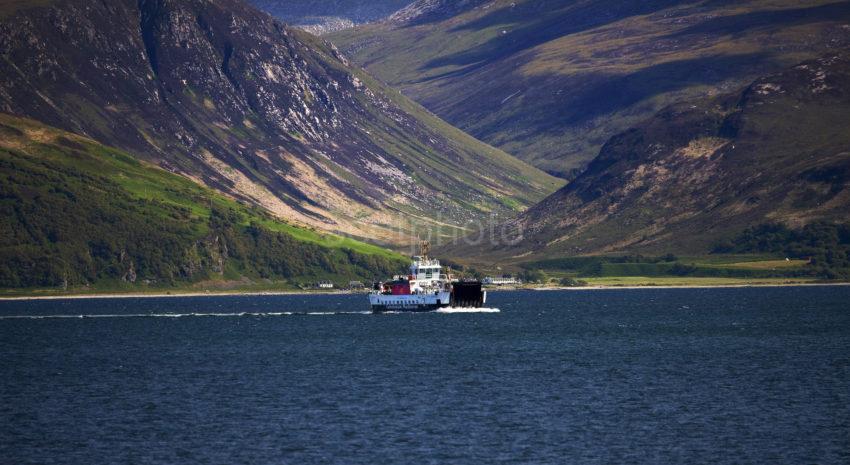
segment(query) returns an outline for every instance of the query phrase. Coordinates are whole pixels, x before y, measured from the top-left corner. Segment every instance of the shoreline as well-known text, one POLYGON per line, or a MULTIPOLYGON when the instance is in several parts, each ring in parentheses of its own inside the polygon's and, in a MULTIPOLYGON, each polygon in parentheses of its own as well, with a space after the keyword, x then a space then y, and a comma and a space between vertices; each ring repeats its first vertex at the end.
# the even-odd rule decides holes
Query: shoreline
POLYGON ((737 284, 697 285, 646 285, 610 286, 559 287, 520 289, 512 289, 515 290, 526 290, 539 292, 564 291, 622 290, 664 289, 701 289, 724 288, 768 288, 791 287, 837 287, 850 286, 850 282, 838 282, 834 283, 780 283, 776 284, 770 283, 737 284))
MULTIPOLYGON (((16 296, 0 297, 0 302, 11 301, 85 300, 118 299, 188 298, 205 297, 252 297, 275 296, 326 296, 367 294, 362 292, 348 292, 344 291, 330 292, 296 291, 229 291, 207 292, 187 292, 183 291, 172 293, 99 293, 85 294, 16 296)), ((552 287, 496 289, 485 289, 489 292, 499 292, 524 291, 533 292, 578 291, 626 290, 677 289, 771 288, 788 287, 837 287, 850 286, 850 282, 837 282, 833 283, 772 283, 697 285, 644 285, 614 286, 552 287)))
POLYGON ((361 293, 349 292, 322 292, 300 291, 228 291, 206 292, 193 292, 179 291, 174 293, 103 293, 81 294, 54 295, 32 296, 16 296, 0 297, 0 302, 7 301, 40 300, 64 300, 107 299, 127 299, 136 298, 140 299, 153 298, 181 298, 204 297, 223 297, 244 296, 248 297, 275 296, 314 296, 353 295, 361 293))

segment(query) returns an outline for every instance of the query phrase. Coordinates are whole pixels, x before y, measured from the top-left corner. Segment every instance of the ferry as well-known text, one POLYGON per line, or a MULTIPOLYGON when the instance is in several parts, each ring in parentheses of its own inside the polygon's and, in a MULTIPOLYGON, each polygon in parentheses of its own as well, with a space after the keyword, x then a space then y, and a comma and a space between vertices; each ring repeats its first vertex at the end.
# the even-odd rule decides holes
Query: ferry
POLYGON ((395 276, 392 281, 375 283, 369 295, 370 304, 373 312, 428 312, 450 307, 457 308, 481 308, 486 302, 486 293, 482 289, 482 284, 478 281, 463 281, 454 279, 444 272, 439 260, 428 257, 429 244, 424 241, 421 245, 421 255, 414 257, 407 276, 395 276))

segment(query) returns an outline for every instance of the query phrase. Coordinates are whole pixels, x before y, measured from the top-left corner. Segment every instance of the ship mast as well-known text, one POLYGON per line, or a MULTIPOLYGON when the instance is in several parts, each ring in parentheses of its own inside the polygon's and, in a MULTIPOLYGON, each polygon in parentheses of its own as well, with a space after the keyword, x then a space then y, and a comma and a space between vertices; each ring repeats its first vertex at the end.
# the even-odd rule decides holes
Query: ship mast
POLYGON ((422 240, 424 241, 420 241, 420 255, 424 261, 428 261, 428 256, 430 252, 430 242, 428 241, 422 240))

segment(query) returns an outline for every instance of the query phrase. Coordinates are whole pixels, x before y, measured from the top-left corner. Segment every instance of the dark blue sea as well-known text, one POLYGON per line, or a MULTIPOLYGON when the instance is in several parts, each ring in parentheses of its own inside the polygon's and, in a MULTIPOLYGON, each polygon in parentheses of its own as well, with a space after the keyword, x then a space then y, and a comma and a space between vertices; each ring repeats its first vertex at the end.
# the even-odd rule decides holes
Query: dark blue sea
POLYGON ((491 293, 489 304, 500 312, 368 315, 364 296, 221 297, 0 302, 0 463, 5 464, 503 464, 639 463, 850 464, 850 287, 813 288, 637 290, 491 293))

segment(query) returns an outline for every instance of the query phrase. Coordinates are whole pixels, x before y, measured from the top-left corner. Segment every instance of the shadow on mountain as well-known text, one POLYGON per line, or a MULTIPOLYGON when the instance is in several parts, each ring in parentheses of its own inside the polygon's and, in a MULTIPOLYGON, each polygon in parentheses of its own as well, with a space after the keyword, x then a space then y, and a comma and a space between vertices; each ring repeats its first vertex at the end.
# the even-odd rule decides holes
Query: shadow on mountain
POLYGON ((779 10, 760 11, 736 15, 716 17, 684 29, 668 36, 673 39, 688 35, 699 34, 722 35, 734 34, 761 27, 788 27, 802 24, 826 21, 833 21, 850 20, 850 1, 844 1, 824 5, 809 7, 779 10))
POLYGON ((517 29, 505 28, 506 34, 500 35, 483 44, 464 51, 432 60, 424 65, 422 69, 456 66, 474 68, 567 35, 574 34, 619 21, 632 16, 647 14, 681 4, 682 0, 652 0, 640 2, 623 2, 619 0, 607 0, 596 2, 588 2, 573 0, 555 0, 553 1, 529 2, 513 7, 501 8, 474 21, 454 28, 452 32, 483 30, 502 24, 521 23, 526 25, 517 29))
MULTIPOLYGON (((522 88, 532 90, 524 95, 526 100, 534 102, 534 111, 528 111, 522 125, 535 128, 535 134, 561 135, 566 131, 580 127, 598 118, 608 116, 633 108, 642 102, 670 93, 701 85, 716 85, 728 80, 758 74, 759 70, 772 69, 778 66, 772 59, 772 55, 764 53, 721 55, 701 58, 675 61, 647 67, 629 74, 615 75, 598 73, 567 77, 549 75, 523 79, 521 83, 522 88), (561 88, 566 90, 562 95, 554 97, 561 88)), ((504 129, 503 125, 517 125, 517 118, 510 118, 475 131, 475 136, 485 138, 498 134, 504 129)), ((494 106, 479 109, 483 114, 499 112, 498 101, 494 106)), ((627 128, 614 125, 612 130, 621 131, 627 128)))
POLYGON ((723 55, 669 62, 647 67, 630 74, 613 77, 609 76, 581 77, 592 84, 574 98, 569 100, 563 110, 559 111, 557 120, 562 123, 577 124, 594 118, 621 110, 661 94, 677 91, 695 85, 709 85, 718 84, 726 80, 739 77, 770 65, 770 55, 763 53, 723 55))

